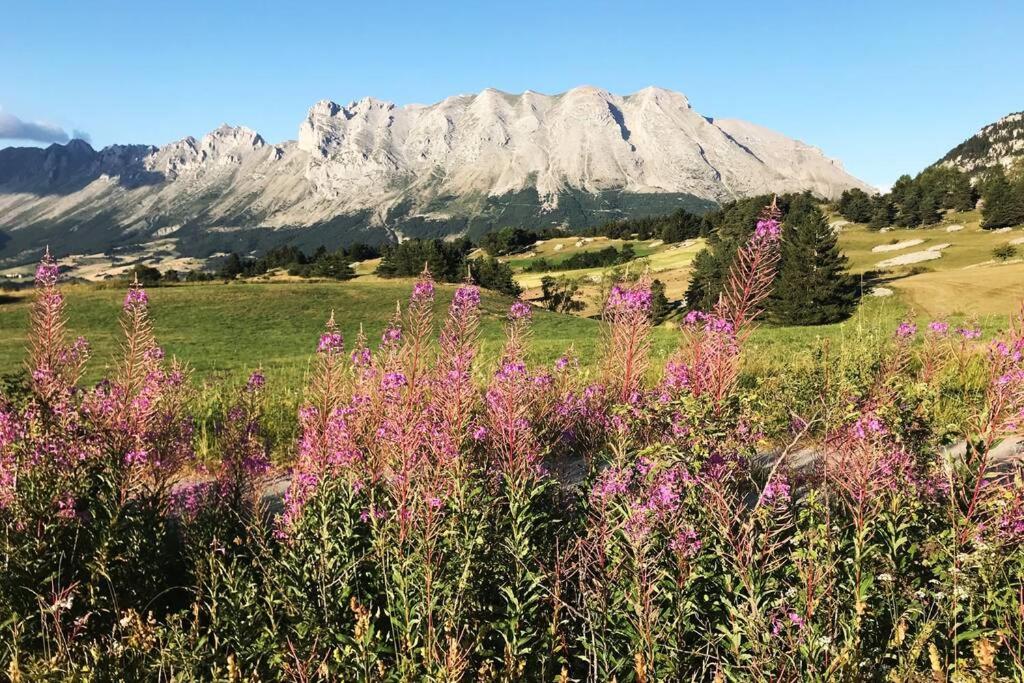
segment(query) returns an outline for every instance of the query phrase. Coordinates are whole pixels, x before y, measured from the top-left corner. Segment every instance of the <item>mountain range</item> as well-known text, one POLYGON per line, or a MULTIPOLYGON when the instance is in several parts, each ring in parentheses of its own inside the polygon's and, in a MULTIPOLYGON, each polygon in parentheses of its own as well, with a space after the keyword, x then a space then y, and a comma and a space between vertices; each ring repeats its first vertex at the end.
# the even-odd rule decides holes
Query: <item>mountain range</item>
POLYGON ((297 140, 271 144, 251 129, 224 125, 198 139, 190 137, 162 146, 113 145, 97 151, 80 139, 43 148, 0 149, 0 265, 32 260, 47 243, 58 253, 91 253, 159 241, 177 253, 201 257, 228 249, 245 252, 287 241, 307 246, 386 241, 413 236, 477 235, 507 225, 538 227, 563 224, 578 228, 620 217, 667 212, 679 207, 701 212, 727 200, 771 192, 808 191, 829 199, 852 187, 872 190, 816 148, 757 125, 734 119, 714 119, 697 113, 682 93, 651 87, 623 97, 588 85, 551 96, 528 91, 518 95, 488 89, 477 94, 450 97, 436 104, 400 106, 368 97, 344 106, 327 100, 315 103, 299 126, 297 140))

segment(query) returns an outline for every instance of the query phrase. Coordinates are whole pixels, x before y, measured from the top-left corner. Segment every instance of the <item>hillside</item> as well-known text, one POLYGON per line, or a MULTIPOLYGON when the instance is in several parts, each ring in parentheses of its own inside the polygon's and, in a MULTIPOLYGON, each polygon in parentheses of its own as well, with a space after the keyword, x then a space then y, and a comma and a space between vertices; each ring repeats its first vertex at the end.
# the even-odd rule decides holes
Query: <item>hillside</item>
POLYGON ((977 176, 987 169, 1000 165, 1007 169, 1024 156, 1024 112, 1017 112, 1008 115, 984 127, 977 133, 952 149, 937 163, 941 165, 956 167, 972 176, 977 176))

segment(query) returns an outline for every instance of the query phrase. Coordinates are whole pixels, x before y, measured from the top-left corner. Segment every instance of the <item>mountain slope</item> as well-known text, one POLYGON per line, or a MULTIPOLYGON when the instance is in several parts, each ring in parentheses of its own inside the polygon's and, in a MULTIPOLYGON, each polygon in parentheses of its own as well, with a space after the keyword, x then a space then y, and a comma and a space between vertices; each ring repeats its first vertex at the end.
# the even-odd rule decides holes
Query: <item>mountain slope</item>
POLYGON ((1016 112, 1008 115, 984 127, 978 133, 952 149, 937 163, 958 168, 973 176, 978 176, 987 169, 1000 165, 1007 169, 1013 164, 1024 157, 1024 112, 1016 112))
POLYGON ((313 106, 299 128, 297 141, 271 145, 250 129, 223 126, 198 140, 190 137, 161 147, 115 145, 96 152, 81 140, 42 149, 0 149, 0 259, 28 259, 47 242, 59 252, 94 251, 170 238, 181 252, 201 256, 223 248, 254 249, 285 240, 308 244, 380 241, 403 235, 475 234, 506 225, 592 224, 620 216, 668 211, 680 206, 700 211, 724 200, 764 193, 809 190, 830 198, 851 187, 867 187, 815 148, 743 121, 709 119, 695 112, 684 95, 653 87, 622 97, 594 87, 579 87, 554 97, 531 92, 513 95, 489 89, 476 95, 451 97, 433 105, 398 106, 368 97, 344 106, 325 100, 313 106))

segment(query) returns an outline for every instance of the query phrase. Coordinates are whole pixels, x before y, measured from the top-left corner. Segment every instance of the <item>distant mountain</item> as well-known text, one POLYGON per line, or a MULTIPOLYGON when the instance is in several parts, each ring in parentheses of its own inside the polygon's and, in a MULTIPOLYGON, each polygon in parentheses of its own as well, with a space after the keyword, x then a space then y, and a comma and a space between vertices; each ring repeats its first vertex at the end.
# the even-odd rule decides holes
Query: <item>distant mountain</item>
POLYGON ((343 106, 325 100, 313 106, 299 128, 298 140, 272 145, 248 128, 223 126, 197 140, 191 137, 163 146, 116 145, 96 151, 80 140, 45 148, 0 149, 0 263, 33 259, 45 243, 60 253, 85 253, 161 240, 183 254, 201 256, 225 249, 249 251, 287 240, 308 246, 381 241, 407 236, 476 235, 507 225, 537 227, 566 223, 577 228, 619 217, 668 212, 680 206, 700 212, 729 199, 765 193, 809 190, 827 198, 853 187, 871 189, 813 147, 744 121, 706 118, 693 110, 684 94, 651 87, 623 97, 592 87, 578 87, 555 97, 531 92, 515 95, 488 89, 476 95, 450 97, 433 105, 397 105, 369 98, 343 106))
POLYGON ((1000 165, 1007 169, 1014 163, 1024 157, 1024 112, 1016 112, 1008 115, 984 127, 977 133, 952 149, 937 163, 958 168, 974 177, 979 175, 988 169, 1000 165))

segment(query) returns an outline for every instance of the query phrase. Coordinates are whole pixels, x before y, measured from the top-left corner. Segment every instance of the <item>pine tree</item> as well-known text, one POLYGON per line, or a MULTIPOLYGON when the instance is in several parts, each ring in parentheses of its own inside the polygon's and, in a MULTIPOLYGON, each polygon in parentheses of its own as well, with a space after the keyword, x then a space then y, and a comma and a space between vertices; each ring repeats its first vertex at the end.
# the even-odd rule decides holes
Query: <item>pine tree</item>
POLYGON ((1010 181, 1001 167, 997 166, 985 179, 983 192, 982 227, 988 229, 1012 226, 1024 222, 1024 180, 1010 181))
POLYGON ((871 220, 873 207, 871 197, 861 189, 853 188, 843 192, 838 203, 838 212, 845 218, 850 221, 860 223, 867 223, 871 220))
POLYGON ((921 224, 921 211, 923 198, 919 188, 912 185, 901 193, 902 200, 900 201, 896 217, 896 224, 902 227, 914 227, 921 224))
POLYGON ((889 197, 890 196, 879 196, 874 199, 871 217, 868 227, 877 230, 890 226, 893 222, 895 215, 895 209, 889 197))
POLYGON ((846 270, 847 260, 837 247, 837 236, 812 197, 804 195, 793 202, 784 220, 783 231, 782 263, 769 306, 769 315, 778 323, 794 325, 811 325, 831 323, 848 317, 854 310, 858 297, 856 283, 846 270))
POLYGON ((663 282, 658 279, 654 279, 651 283, 650 287, 651 293, 651 317, 653 325, 658 325, 666 319, 671 312, 671 305, 665 293, 665 286, 663 282))

